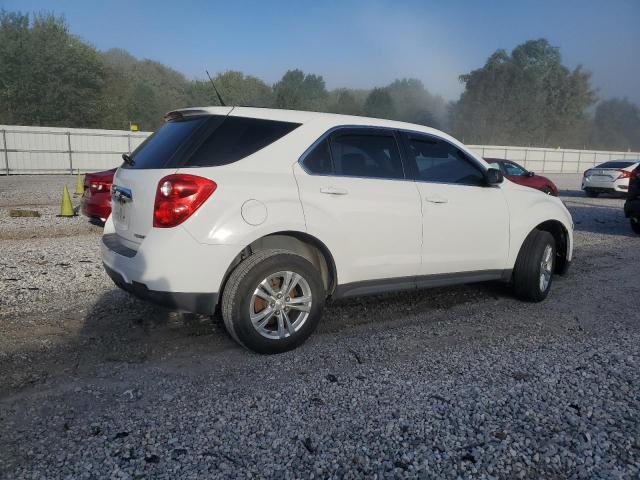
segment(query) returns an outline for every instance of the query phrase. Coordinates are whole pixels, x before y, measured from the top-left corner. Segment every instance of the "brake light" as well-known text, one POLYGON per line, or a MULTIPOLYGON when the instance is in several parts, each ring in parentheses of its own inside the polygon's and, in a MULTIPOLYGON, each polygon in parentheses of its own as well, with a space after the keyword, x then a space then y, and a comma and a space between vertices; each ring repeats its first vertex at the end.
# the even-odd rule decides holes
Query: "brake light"
POLYGON ((111 182, 90 180, 88 186, 92 194, 93 193, 98 193, 109 192, 112 184, 111 182))
POLYGON ((153 227, 160 228, 169 228, 179 225, 191 216, 209 197, 217 189, 217 184, 209 179, 193 175, 181 174, 172 174, 161 179, 158 184, 156 192, 153 217, 153 227))
POLYGON ((621 172, 619 176, 618 178, 617 176, 617 180, 627 178, 631 178, 631 172, 624 170, 618 170, 621 172))

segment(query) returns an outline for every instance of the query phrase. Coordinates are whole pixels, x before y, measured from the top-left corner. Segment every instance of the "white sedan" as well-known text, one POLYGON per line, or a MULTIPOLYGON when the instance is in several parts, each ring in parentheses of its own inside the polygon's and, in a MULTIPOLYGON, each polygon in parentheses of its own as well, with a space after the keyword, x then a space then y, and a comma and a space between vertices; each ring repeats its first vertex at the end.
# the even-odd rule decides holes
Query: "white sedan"
POLYGON ((618 160, 606 162, 584 172, 582 183, 582 189, 588 197, 596 197, 601 193, 627 193, 629 186, 629 180, 631 176, 631 172, 640 164, 640 160, 618 160))

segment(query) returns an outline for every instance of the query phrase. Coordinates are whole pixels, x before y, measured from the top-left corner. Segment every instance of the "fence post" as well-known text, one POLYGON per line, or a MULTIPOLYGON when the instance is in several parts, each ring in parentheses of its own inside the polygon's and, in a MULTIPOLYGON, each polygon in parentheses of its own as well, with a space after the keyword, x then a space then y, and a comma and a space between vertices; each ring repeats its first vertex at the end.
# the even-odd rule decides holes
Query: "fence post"
POLYGON ((576 173, 579 173, 581 168, 581 160, 582 150, 580 150, 578 160, 576 173))
POLYGON ((543 161, 542 172, 545 172, 546 158, 547 154, 547 150, 545 149, 544 148, 543 157, 543 161))
POLYGON ((563 148, 562 152, 561 165, 561 173, 564 173, 564 165, 565 151, 563 148))
POLYGON ((131 135, 130 133, 127 135, 128 139, 128 153, 131 154, 131 135))
POLYGON ((4 155, 5 159, 5 163, 6 175, 9 176, 9 166, 8 153, 8 149, 6 137, 6 130, 2 130, 3 137, 4 155))
POLYGON ((525 147, 524 161, 524 165, 523 165, 526 170, 527 167, 527 161, 528 147, 525 147))
POLYGON ((69 159, 69 166, 70 174, 74 175, 73 174, 73 163, 72 158, 71 139, 71 135, 69 131, 68 130, 67 135, 69 159))

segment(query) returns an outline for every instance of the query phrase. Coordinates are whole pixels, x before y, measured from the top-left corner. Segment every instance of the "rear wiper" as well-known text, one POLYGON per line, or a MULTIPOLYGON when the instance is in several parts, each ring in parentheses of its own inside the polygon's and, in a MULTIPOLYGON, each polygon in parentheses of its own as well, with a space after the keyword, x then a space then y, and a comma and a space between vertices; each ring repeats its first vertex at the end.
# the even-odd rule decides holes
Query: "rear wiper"
POLYGON ((133 166, 135 162, 134 161, 130 156, 129 154, 125 153, 123 153, 122 156, 123 161, 127 164, 131 166, 133 166))

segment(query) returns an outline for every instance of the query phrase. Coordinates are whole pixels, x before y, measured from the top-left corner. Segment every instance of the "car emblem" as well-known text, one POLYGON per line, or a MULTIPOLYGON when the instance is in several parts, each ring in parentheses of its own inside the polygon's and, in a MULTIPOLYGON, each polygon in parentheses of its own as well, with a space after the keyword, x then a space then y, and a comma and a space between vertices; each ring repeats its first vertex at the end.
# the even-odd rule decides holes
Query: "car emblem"
POLYGON ((121 187, 113 184, 111 191, 111 195, 113 200, 122 203, 132 200, 132 192, 129 188, 121 187))

